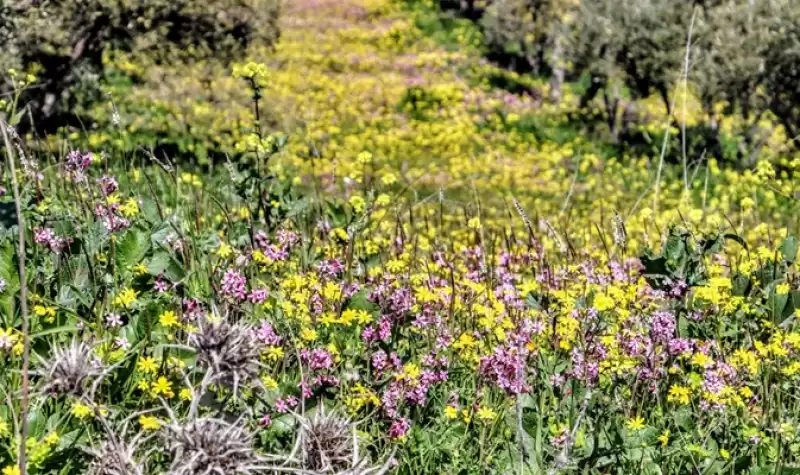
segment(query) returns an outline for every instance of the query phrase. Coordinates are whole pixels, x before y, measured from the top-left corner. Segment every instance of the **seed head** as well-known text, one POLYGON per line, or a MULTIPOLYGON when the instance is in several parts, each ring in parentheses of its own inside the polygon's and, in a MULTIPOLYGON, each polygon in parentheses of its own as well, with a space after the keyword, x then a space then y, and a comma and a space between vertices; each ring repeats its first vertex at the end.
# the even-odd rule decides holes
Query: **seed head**
POLYGON ((350 421, 334 412, 325 411, 324 406, 320 406, 314 417, 301 422, 302 427, 300 435, 304 457, 304 468, 319 473, 338 473, 351 468, 354 457, 354 439, 352 435, 352 426, 350 421))
POLYGON ((43 369, 37 372, 43 379, 42 392, 57 395, 64 395, 83 396, 89 383, 104 374, 103 368, 93 349, 86 343, 73 341, 68 347, 55 347, 50 360, 42 360, 43 369))
POLYGON ((527 214, 523 208, 521 204, 516 198, 512 196, 512 201, 514 205, 515 209, 522 220, 528 229, 531 230, 532 226, 531 222, 527 214))
POLYGON ((115 443, 105 439, 98 447, 88 450, 93 459, 88 468, 88 475, 144 475, 142 465, 134 459, 134 455, 137 449, 137 444, 115 443))
POLYGON ((252 446, 252 437, 245 428, 237 424, 232 424, 216 418, 200 418, 183 424, 173 423, 165 428, 165 441, 172 457, 172 463, 168 475, 245 475, 257 472, 260 459, 252 446))
POLYGON ((627 235, 623 219, 619 213, 615 212, 612 221, 613 236, 615 244, 619 246, 624 248, 626 244, 627 235))
POLYGON ((197 331, 189 335, 188 343, 196 352, 199 365, 205 367, 210 373, 213 381, 231 386, 236 394, 241 381, 257 381, 260 368, 260 356, 262 346, 257 339, 255 332, 251 327, 240 324, 233 324, 221 319, 200 318, 197 331))

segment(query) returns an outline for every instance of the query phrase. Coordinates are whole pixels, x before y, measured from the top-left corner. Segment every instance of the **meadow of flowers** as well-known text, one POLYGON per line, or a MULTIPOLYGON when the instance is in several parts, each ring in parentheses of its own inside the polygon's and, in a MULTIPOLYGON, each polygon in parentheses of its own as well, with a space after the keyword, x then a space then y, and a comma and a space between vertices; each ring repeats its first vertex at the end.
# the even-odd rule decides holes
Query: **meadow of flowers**
MULTIPOLYGON (((429 4, 409 5, 389 0, 296 0, 284 6, 281 39, 274 48, 251 47, 250 57, 228 69, 205 61, 173 68, 120 52, 107 57, 109 99, 84 111, 99 125, 45 137, 20 135, 4 118, 0 191, 0 473, 124 475, 167 474, 624 474, 796 474, 800 466, 800 289, 797 272, 796 171, 799 166, 779 128, 765 144, 764 158, 752 170, 738 170, 695 156, 685 167, 665 162, 660 140, 648 154, 616 156, 569 121, 578 99, 569 90, 559 106, 495 86, 498 78, 523 86, 537 81, 493 66, 479 54, 480 36, 468 22, 443 22, 429 4)), ((652 119, 639 127, 653 135, 701 120, 690 106, 670 117, 654 103, 642 102, 652 119)), ((10 118, 17 101, 2 101, 10 118)), ((22 88, 37 82, 32 76, 19 79, 22 88)))

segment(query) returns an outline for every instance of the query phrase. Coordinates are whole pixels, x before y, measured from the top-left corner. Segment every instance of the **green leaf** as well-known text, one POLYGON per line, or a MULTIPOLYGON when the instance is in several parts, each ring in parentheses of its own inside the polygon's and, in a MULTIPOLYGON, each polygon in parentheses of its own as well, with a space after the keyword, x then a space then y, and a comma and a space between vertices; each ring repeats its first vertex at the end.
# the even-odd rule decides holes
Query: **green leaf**
POLYGON ((14 127, 19 124, 27 109, 25 108, 24 108, 15 113, 8 122, 8 124, 12 127, 14 127))
POLYGON ((148 273, 154 276, 163 275, 165 276, 173 282, 181 281, 185 275, 184 269, 181 263, 166 251, 158 251, 152 258, 147 265, 148 273))
POLYGON ((788 301, 789 295, 785 294, 780 295, 776 293, 773 287, 771 294, 767 300, 767 305, 771 312, 773 317, 773 322, 777 324, 781 321, 784 309, 788 301))
POLYGON ((652 258, 648 256, 641 257, 641 261, 644 267, 644 273, 655 276, 668 276, 669 272, 667 266, 667 258, 661 257, 652 258))
POLYGON ((294 217, 299 215, 305 212, 309 207, 309 200, 306 198, 294 201, 289 204, 289 210, 286 214, 286 217, 294 217))
POLYGON ((541 306, 539 302, 535 297, 533 293, 529 293, 525 300, 527 307, 527 308, 532 309, 540 310, 541 306))
POLYGON ((127 270, 140 263, 149 248, 149 241, 146 233, 138 229, 132 228, 127 231, 122 239, 118 243, 116 253, 118 267, 123 270, 127 270))
POLYGON ((371 290, 368 288, 362 288, 355 294, 351 297, 348 304, 348 308, 358 310, 362 310, 371 311, 376 310, 375 304, 371 302, 368 298, 371 290))
POLYGON ((5 317, 5 323, 7 327, 13 319, 15 296, 18 292, 20 287, 19 275, 15 261, 15 249, 11 242, 5 242, 0 248, 0 276, 6 283, 6 287, 0 294, 0 311, 5 317))
POLYGON ((680 262, 686 254, 686 245, 684 236, 671 235, 664 247, 663 255, 667 260, 669 262, 680 262))
POLYGON ((744 296, 747 294, 750 287, 750 278, 745 275, 739 274, 734 276, 732 280, 732 296, 744 296))
POLYGON ((152 199, 148 198, 142 198, 142 211, 145 218, 149 223, 158 223, 161 219, 159 214, 158 209, 156 202, 152 199))
POLYGON ((797 239, 793 236, 789 236, 783 242, 779 249, 782 255, 785 262, 790 265, 793 264, 796 258, 798 250, 798 244, 797 239))
POLYGON ((64 333, 71 333, 79 331, 74 325, 63 325, 65 326, 54 327, 39 331, 30 335, 31 339, 35 339, 50 335, 64 333))
POLYGON ((704 240, 700 242, 701 249, 702 248, 703 255, 714 254, 718 252, 722 249, 722 239, 719 237, 716 238, 704 240))

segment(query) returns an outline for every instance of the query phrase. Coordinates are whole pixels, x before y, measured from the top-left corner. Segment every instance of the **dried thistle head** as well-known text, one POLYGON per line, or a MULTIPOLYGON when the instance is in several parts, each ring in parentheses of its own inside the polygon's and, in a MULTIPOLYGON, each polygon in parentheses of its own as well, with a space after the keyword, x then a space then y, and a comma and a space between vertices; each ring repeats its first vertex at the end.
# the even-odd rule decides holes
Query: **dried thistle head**
POLYGON ((355 430, 356 423, 334 412, 328 412, 322 404, 312 418, 294 414, 300 426, 294 450, 285 460, 299 466, 302 473, 345 475, 385 475, 392 465, 395 448, 382 465, 372 465, 369 457, 360 457, 359 443, 355 430), (298 460, 295 455, 302 450, 302 457, 298 460))
POLYGON ((42 377, 42 384, 41 391, 48 394, 81 396, 85 394, 89 382, 103 376, 104 370, 92 347, 86 343, 73 341, 68 347, 54 347, 52 357, 47 360, 41 359, 43 368, 35 373, 42 377))
POLYGON ((165 428, 165 439, 172 457, 172 463, 168 475, 246 475, 262 470, 259 465, 262 460, 256 453, 252 445, 252 437, 242 425, 229 423, 223 420, 214 418, 201 418, 183 423, 174 422, 165 428))
POLYGON ((119 443, 108 440, 103 440, 98 447, 90 449, 87 451, 93 458, 88 467, 88 475, 144 475, 142 465, 133 457, 139 445, 135 442, 128 444, 121 442, 119 443))
POLYGON ((249 380, 258 381, 260 366, 261 345, 257 339, 251 327, 240 324, 233 324, 221 319, 201 319, 196 331, 190 334, 188 343, 196 352, 199 365, 207 368, 213 380, 224 384, 231 385, 236 393, 240 382, 249 380))
POLYGON ((335 412, 326 411, 323 405, 312 418, 301 421, 300 441, 303 452, 303 468, 320 473, 339 473, 353 468, 353 462, 357 459, 356 443, 353 434, 351 421, 335 412))

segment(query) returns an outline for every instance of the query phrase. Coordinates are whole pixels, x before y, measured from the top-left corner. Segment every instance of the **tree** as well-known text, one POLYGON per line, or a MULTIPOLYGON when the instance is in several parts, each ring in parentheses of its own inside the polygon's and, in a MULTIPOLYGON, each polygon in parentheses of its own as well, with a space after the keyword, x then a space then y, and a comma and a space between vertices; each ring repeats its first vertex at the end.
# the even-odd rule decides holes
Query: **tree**
POLYGON ((768 107, 784 127, 789 138, 797 147, 797 137, 800 132, 800 22, 800 8, 792 3, 788 5, 784 4, 774 10, 776 16, 782 20, 764 53, 764 84, 763 89, 766 94, 768 107))
POLYGON ((58 111, 69 109, 72 89, 86 74, 102 72, 104 54, 113 49, 141 52, 174 61, 176 55, 211 56, 226 60, 240 53, 252 42, 257 40, 271 43, 277 39, 278 0, 20 0, 0 8, 0 66, 24 69, 37 67, 38 86, 27 91, 23 98, 43 121, 56 116, 58 111))
POLYGON ((542 62, 540 58, 541 50, 541 32, 538 26, 534 15, 535 11, 528 0, 495 0, 486 9, 480 21, 487 44, 495 56, 509 56, 512 69, 527 68, 537 72, 542 62))
POLYGON ((629 107, 635 99, 649 96, 654 92, 660 95, 669 114, 671 106, 669 92, 682 71, 686 40, 694 9, 693 3, 685 0, 582 0, 574 49, 576 67, 590 76, 590 84, 581 100, 582 107, 587 106, 602 90, 604 102, 604 115, 612 135, 616 140, 620 129, 620 118, 630 114, 619 114, 622 101, 621 90, 623 86, 629 91, 631 99, 623 109, 629 107))
POLYGON ((720 114, 737 114, 741 119, 739 155, 743 165, 752 165, 763 143, 772 131, 761 130, 760 121, 771 110, 791 134, 791 101, 796 101, 800 96, 793 96, 791 90, 796 88, 795 62, 797 58, 796 39, 798 8, 792 0, 720 0, 706 6, 698 25, 701 32, 698 43, 693 44, 691 81, 695 86, 704 109, 709 117, 709 127, 718 142, 720 114))

